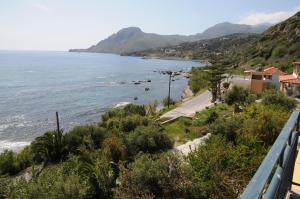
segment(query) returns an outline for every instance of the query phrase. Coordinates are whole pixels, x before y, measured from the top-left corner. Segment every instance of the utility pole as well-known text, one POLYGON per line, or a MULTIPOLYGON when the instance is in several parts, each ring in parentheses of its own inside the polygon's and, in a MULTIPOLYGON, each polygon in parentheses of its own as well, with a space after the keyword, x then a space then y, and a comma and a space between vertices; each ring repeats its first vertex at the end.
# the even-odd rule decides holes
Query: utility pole
POLYGON ((56 116, 57 128, 57 132, 61 131, 60 130, 59 119, 58 112, 56 112, 56 116))
POLYGON ((169 76, 169 84, 168 97, 168 107, 169 109, 170 101, 170 94, 171 82, 171 78, 172 72, 170 71, 168 72, 169 76))

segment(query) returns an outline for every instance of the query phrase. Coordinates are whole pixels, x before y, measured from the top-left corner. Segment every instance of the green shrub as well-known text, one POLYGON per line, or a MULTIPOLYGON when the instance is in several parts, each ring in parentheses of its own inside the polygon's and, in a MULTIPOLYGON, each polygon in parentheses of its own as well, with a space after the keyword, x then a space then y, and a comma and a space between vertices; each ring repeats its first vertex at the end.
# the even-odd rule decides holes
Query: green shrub
POLYGON ((33 198, 61 198, 65 199, 70 198, 86 198, 90 195, 89 190, 89 186, 86 181, 83 180, 77 173, 75 168, 71 169, 72 168, 65 168, 64 164, 60 164, 62 165, 57 165, 48 167, 42 172, 40 176, 37 177, 33 180, 27 182, 24 178, 17 179, 15 183, 11 185, 11 191, 9 194, 9 198, 22 198, 26 199, 33 198))
POLYGON ((127 149, 124 143, 123 139, 115 136, 112 136, 105 139, 103 146, 103 150, 104 152, 107 156, 110 159, 114 162, 118 164, 119 160, 124 160, 127 155, 127 149))
POLYGON ((156 153, 157 152, 165 151, 172 148, 173 144, 173 142, 163 130, 162 128, 152 125, 150 126, 141 126, 137 128, 134 132, 129 134, 127 141, 127 143, 129 150, 132 155, 135 155, 140 152, 156 153))
POLYGON ((106 199, 112 198, 112 188, 114 185, 114 174, 111 167, 111 163, 109 161, 101 152, 96 156, 91 155, 87 152, 83 152, 80 156, 79 158, 78 167, 78 171, 80 175, 81 179, 85 180, 89 184, 89 188, 88 193, 89 198, 108 198, 106 199))
POLYGON ((292 110, 296 107, 296 101, 292 98, 286 96, 281 92, 277 90, 273 89, 270 89, 263 93, 262 98, 262 103, 265 105, 276 105, 291 111, 292 110))
POLYGON ((127 105, 123 108, 114 108, 109 110, 102 115, 102 122, 105 122, 109 120, 109 119, 116 118, 121 118, 125 116, 132 115, 137 115, 144 116, 146 115, 146 111, 144 106, 136 105, 132 104, 128 104, 130 105, 127 105))
POLYGON ((192 178, 186 165, 183 164, 182 161, 175 156, 170 154, 166 155, 156 156, 152 156, 148 154, 144 154, 139 157, 131 164, 130 164, 128 169, 122 167, 121 170, 120 181, 120 185, 115 190, 115 194, 117 198, 129 199, 134 198, 189 198, 189 192, 192 185, 192 178))
POLYGON ((236 139, 238 131, 239 130, 243 127, 243 122, 240 117, 236 116, 232 116, 234 117, 224 117, 220 118, 217 120, 211 125, 210 126, 210 131, 214 134, 219 134, 226 138, 227 140, 233 142, 235 145, 236 143, 236 139))
POLYGON ((237 198, 242 193, 260 164, 265 155, 267 150, 262 147, 259 140, 240 137, 238 138, 237 146, 220 136, 213 135, 207 143, 201 146, 195 151, 188 156, 188 162, 191 167, 193 179, 192 184, 192 188, 190 189, 192 198, 216 198, 220 199, 237 198))
POLYGON ((268 146, 272 145, 278 136, 290 115, 290 112, 280 106, 273 105, 269 106, 258 104, 253 104, 245 109, 244 116, 245 120, 244 122, 243 133, 252 136, 258 137, 263 141, 264 145, 268 146))
POLYGON ((97 149, 101 147, 102 143, 105 138, 106 134, 106 130, 103 128, 91 125, 87 125, 85 126, 79 126, 75 127, 67 133, 64 135, 64 139, 68 153, 78 154, 80 146, 85 144, 85 145, 90 143, 85 143, 85 137, 90 137, 92 141, 92 148, 97 149))
POLYGON ((58 131, 50 131, 43 134, 43 135, 36 138, 35 139, 31 144, 32 154, 33 152, 34 160, 37 162, 41 162, 43 161, 47 163, 50 162, 58 162, 66 158, 67 152, 63 133, 62 131, 56 132, 58 131))
POLYGON ((4 152, 0 154, 0 175, 6 174, 13 175, 17 173, 20 170, 19 165, 17 161, 17 154, 10 150, 5 150, 4 152))
POLYGON ((251 95, 248 90, 238 86, 233 86, 233 88, 226 93, 225 96, 225 102, 229 105, 237 104, 241 104, 242 105, 251 103, 255 101, 255 95, 251 95))

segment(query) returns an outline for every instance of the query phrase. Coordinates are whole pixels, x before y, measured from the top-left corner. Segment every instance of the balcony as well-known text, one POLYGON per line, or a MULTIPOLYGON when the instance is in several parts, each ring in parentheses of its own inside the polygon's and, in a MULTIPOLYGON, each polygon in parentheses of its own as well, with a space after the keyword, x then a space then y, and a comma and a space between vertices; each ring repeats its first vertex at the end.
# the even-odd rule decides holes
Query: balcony
POLYGON ((265 158, 255 174, 249 183, 244 192, 241 196, 241 199, 257 199, 261 198, 268 199, 287 199, 300 198, 300 156, 298 157, 298 144, 300 111, 294 111, 287 122, 273 145, 265 158))

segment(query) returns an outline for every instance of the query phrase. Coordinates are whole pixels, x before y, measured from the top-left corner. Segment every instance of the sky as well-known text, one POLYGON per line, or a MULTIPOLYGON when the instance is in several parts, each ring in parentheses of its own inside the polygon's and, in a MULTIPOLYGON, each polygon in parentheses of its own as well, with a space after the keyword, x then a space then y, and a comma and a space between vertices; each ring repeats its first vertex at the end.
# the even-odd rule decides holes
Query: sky
POLYGON ((133 26, 140 27, 144 32, 148 32, 162 34, 181 34, 188 35, 202 32, 207 28, 221 22, 226 22, 247 24, 254 25, 262 23, 277 23, 291 16, 295 13, 300 10, 300 0, 0 0, 0 49, 5 50, 67 50, 73 48, 86 48, 96 43, 123 28, 133 26))

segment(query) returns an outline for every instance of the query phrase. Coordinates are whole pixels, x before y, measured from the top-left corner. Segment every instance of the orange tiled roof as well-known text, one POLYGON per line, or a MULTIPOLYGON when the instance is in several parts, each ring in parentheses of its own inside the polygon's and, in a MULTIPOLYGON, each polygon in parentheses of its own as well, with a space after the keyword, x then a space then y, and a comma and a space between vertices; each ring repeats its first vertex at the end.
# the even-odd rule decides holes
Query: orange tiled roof
POLYGON ((280 82, 287 83, 296 84, 300 84, 300 79, 291 79, 289 80, 282 81, 280 82))
POLYGON ((279 75, 283 75, 287 74, 285 73, 279 69, 275 67, 271 67, 264 69, 264 74, 267 75, 272 75, 276 73, 279 75))
POLYGON ((279 76, 279 79, 280 81, 284 81, 294 79, 298 79, 292 74, 290 75, 285 75, 279 76))
POLYGON ((280 82, 289 83, 296 84, 300 84, 300 78, 295 77, 297 76, 291 75, 284 75, 279 77, 280 82))

